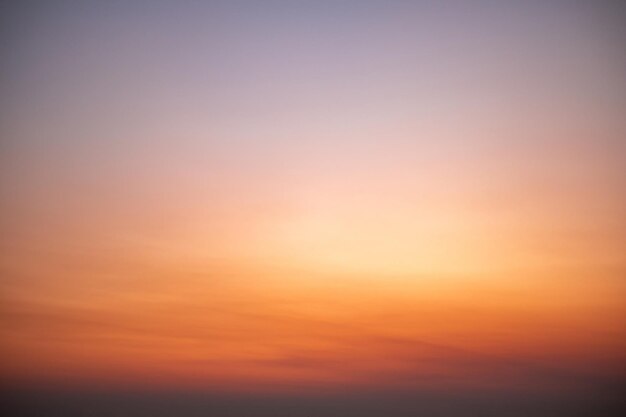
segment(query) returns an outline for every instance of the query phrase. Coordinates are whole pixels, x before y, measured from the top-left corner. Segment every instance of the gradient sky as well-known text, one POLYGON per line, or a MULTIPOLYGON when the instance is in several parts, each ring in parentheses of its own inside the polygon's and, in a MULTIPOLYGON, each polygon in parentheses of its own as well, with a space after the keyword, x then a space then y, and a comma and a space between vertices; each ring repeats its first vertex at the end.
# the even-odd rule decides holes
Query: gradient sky
POLYGON ((0 278, 1 379, 14 383, 67 383, 240 392, 330 392, 341 390, 497 389, 552 389, 624 378, 626 358, 626 223, 625 196, 626 72, 622 41, 624 14, 608 2, 468 2, 325 1, 121 2, 31 1, 7 7, 3 34, 0 278))

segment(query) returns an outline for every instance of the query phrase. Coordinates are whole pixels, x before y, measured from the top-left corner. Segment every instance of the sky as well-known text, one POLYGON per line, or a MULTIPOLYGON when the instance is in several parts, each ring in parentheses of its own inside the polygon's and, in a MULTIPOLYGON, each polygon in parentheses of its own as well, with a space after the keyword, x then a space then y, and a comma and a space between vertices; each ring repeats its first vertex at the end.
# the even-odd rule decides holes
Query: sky
MULTIPOLYGON (((329 398, 344 395, 337 415, 384 415, 391 394, 426 399, 428 408, 453 403, 448 415, 495 402, 529 404, 549 399, 571 409, 581 391, 600 404, 626 377, 626 180, 623 169, 626 147, 626 59, 623 48, 625 12, 614 2, 579 2, 231 1, 56 1, 7 2, 3 7, 0 90, 0 378, 8 389, 63 387, 69 391, 200 393, 220 404, 230 398, 256 398, 234 414, 249 415, 255 401, 271 401, 272 416, 292 407, 298 416, 327 410, 329 398), (378 399, 379 414, 356 404, 354 398, 378 399)), ((403 399, 395 415, 424 402, 403 399)))

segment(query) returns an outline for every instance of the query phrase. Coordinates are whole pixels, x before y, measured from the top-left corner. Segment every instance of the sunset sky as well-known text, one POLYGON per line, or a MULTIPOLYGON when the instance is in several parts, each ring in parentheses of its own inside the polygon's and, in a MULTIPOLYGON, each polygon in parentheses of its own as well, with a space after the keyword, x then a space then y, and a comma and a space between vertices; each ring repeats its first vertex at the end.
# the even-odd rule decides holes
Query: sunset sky
POLYGON ((8 386, 84 386, 121 390, 146 389, 203 392, 213 395, 324 395, 342 392, 553 392, 561 390, 600 390, 607 384, 624 381, 626 374, 626 71, 624 13, 614 2, 576 2, 232 1, 67 1, 18 1, 3 8, 0 92, 0 378, 8 386))

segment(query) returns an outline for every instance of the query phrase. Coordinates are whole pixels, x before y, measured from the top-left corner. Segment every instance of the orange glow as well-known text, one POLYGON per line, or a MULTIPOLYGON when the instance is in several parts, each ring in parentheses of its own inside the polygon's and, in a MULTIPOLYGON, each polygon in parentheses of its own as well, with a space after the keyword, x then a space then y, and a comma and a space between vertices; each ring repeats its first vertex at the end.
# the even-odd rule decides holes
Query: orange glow
POLYGON ((44 8, 27 24, 30 8, 16 14, 8 76, 0 183, 0 376, 3 380, 247 392, 296 392, 438 388, 554 388, 576 381, 610 381, 623 378, 626 361, 626 226, 624 164, 623 66, 609 39, 608 24, 580 6, 519 5, 513 12, 486 4, 476 13, 411 5, 381 7, 350 13, 337 5, 275 11, 274 1, 262 12, 253 5, 234 7, 223 1, 144 14, 120 2, 121 11, 71 7, 60 1, 59 11, 44 8))

